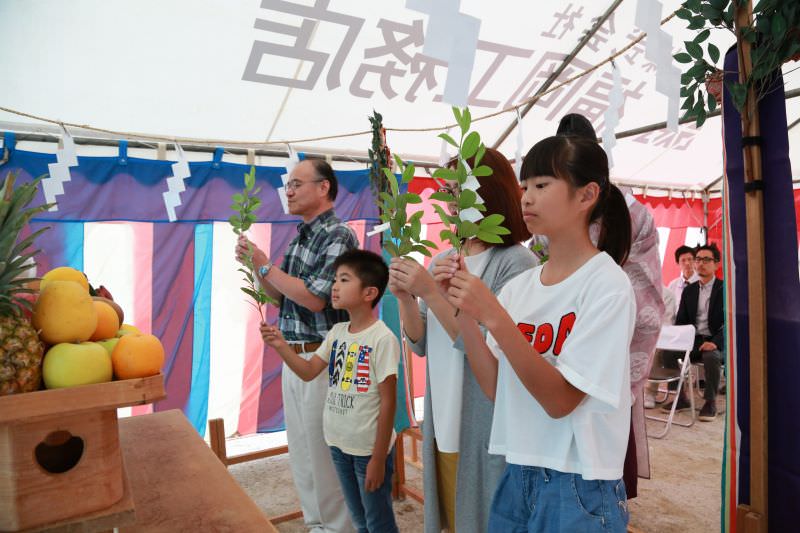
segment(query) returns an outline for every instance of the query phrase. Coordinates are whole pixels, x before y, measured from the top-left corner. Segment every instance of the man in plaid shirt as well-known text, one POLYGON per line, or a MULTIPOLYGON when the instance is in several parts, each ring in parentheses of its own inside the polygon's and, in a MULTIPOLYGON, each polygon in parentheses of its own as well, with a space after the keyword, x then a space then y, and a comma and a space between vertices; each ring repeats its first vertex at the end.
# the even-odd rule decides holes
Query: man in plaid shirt
MULTIPOLYGON (((306 160, 296 165, 285 187, 290 214, 302 216, 297 235, 290 243, 280 268, 275 268, 266 254, 243 236, 239 240, 236 251, 239 261, 250 246, 253 251, 253 260, 261 285, 268 294, 280 301, 279 329, 297 353, 307 359, 311 357, 333 325, 347 319, 347 314, 330 307, 330 294, 335 275, 334 260, 343 252, 358 247, 357 239, 349 227, 338 219, 333 210, 338 188, 338 182, 330 165, 324 161, 306 160)), ((322 430, 322 419, 329 378, 324 372, 311 382, 303 382, 293 371, 282 371, 282 392, 290 462, 306 525, 312 532, 354 532, 322 430)))

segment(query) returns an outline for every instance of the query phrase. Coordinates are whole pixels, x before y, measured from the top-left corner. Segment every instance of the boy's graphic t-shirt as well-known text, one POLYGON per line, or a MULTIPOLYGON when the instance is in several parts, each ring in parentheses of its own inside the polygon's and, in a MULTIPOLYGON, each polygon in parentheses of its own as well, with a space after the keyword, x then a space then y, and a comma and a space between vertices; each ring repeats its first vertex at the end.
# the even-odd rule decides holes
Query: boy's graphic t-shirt
POLYGON ((533 347, 555 366, 567 381, 586 395, 572 413, 559 419, 552 418, 522 384, 491 333, 486 339, 489 347, 499 360, 495 407, 489 452, 504 455, 508 463, 536 466, 582 475, 586 479, 617 479, 621 477, 630 427, 630 406, 629 347, 635 324, 635 298, 627 275, 606 253, 599 253, 561 283, 545 286, 540 281, 542 265, 523 273, 508 282, 497 297, 533 347))
MULTIPOLYGON (((349 333, 350 322, 341 322, 334 325, 314 355, 328 362, 329 388, 323 415, 323 429, 326 442, 329 446, 336 446, 346 453, 359 456, 372 455, 376 435, 380 401, 378 385, 388 377, 397 374, 400 354, 400 347, 396 337, 382 321, 378 320, 368 328, 357 333, 349 333)), ((393 431, 391 442, 396 438, 393 431)))

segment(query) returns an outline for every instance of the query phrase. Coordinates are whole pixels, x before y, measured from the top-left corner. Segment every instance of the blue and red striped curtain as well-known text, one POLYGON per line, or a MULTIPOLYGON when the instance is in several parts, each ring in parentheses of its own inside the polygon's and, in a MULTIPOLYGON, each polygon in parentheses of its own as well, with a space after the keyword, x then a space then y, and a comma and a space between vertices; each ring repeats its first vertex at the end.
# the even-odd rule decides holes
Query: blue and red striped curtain
MULTIPOLYGON (((64 183, 64 194, 57 198, 59 210, 38 215, 27 232, 46 226, 51 227, 36 242, 38 276, 57 266, 70 266, 85 272, 93 286, 105 285, 126 313, 126 322, 160 338, 168 355, 164 368, 167 398, 152 405, 124 410, 135 414, 179 408, 203 435, 209 418, 224 418, 227 432, 245 434, 283 430, 279 357, 270 349, 265 349, 258 331, 259 316, 240 289, 242 276, 233 255, 236 237, 227 222, 231 214, 231 196, 242 189, 249 166, 221 161, 222 149, 218 149, 212 161, 190 163, 191 177, 185 181, 186 191, 181 194, 182 205, 176 208, 178 221, 169 223, 162 195, 167 189, 166 178, 172 175, 171 162, 127 157, 123 144, 118 157, 79 157, 79 166, 71 168, 71 181, 64 183)), ((296 232, 297 218, 283 213, 276 189, 281 183, 282 167, 256 167, 256 182, 262 189, 258 221, 248 233, 277 262, 296 232)), ((378 220, 366 170, 337 172, 339 191, 335 210, 354 230, 363 248, 379 251, 379 236, 367 237, 366 233, 378 220)), ((17 172, 21 182, 48 173, 48 164, 55 162, 55 155, 17 150, 13 134, 4 134, 4 147, 9 149, 9 159, 0 169, 0 178, 10 171, 17 172)), ((398 428, 409 426, 404 387, 399 387, 398 428)), ((266 320, 275 322, 278 310, 270 308, 266 320)), ((41 189, 34 205, 45 202, 41 189)))

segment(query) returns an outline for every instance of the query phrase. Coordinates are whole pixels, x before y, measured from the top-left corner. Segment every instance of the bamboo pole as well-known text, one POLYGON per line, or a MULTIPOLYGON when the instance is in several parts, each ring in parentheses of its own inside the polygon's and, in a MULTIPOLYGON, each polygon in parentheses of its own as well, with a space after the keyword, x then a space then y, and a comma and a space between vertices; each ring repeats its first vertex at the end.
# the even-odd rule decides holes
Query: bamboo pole
MULTIPOLYGON (((743 532, 748 533, 767 533, 768 489, 768 423, 766 310, 763 213, 763 191, 759 186, 763 184, 761 152, 760 143, 743 143, 747 251, 749 316, 748 320, 749 342, 750 390, 750 504, 737 507, 737 516, 742 519, 743 532)), ((739 74, 739 81, 744 82, 752 73, 751 43, 742 37, 742 29, 753 25, 752 0, 738 4, 735 13, 739 74)), ((758 104, 754 88, 748 90, 744 110, 741 114, 743 138, 759 139, 760 135, 758 104)))

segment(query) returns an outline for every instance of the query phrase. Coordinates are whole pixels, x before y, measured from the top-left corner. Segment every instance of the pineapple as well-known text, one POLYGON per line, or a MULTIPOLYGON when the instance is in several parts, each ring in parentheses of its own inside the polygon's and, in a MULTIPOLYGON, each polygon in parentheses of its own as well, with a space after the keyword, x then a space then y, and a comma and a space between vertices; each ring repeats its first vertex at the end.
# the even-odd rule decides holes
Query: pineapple
POLYGON ((17 243, 20 232, 34 215, 49 208, 50 205, 28 208, 37 191, 40 178, 14 189, 15 174, 9 173, 0 189, 0 395, 34 391, 40 388, 42 371, 43 346, 29 319, 25 317, 23 311, 31 309, 31 302, 23 298, 23 294, 35 292, 26 285, 36 278, 24 278, 25 273, 35 264, 33 257, 36 252, 29 249, 34 240, 44 229, 38 231, 17 243))

